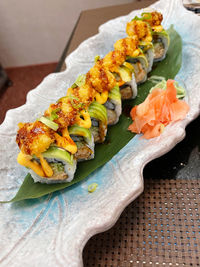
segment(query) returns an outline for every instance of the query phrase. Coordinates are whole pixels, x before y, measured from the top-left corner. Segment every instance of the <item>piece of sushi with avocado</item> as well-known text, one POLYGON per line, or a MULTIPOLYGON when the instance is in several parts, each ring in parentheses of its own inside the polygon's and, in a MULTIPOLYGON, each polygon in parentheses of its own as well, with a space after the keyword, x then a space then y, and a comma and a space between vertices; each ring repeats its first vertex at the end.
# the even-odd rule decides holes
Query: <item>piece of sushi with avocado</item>
MULTIPOLYGON (((45 183, 49 184, 54 183, 58 183, 69 182, 73 179, 76 168, 77 162, 74 156, 62 148, 52 145, 54 146, 50 146, 48 150, 42 153, 43 158, 45 159, 53 171, 53 173, 51 177, 42 177, 37 174, 31 169, 30 168, 30 173, 35 182, 45 183)), ((32 160, 37 162, 40 163, 40 159, 35 156, 34 156, 32 160)))
POLYGON ((92 123, 91 132, 94 138, 94 142, 97 143, 102 143, 105 139, 107 131, 107 120, 108 122, 107 115, 107 111, 104 105, 100 104, 96 101, 95 101, 90 105, 88 110, 91 118, 92 123))
POLYGON ((93 158, 94 158, 94 146, 95 146, 94 142, 94 138, 92 134, 90 129, 88 129, 81 127, 77 125, 72 125, 74 126, 69 127, 69 132, 70 136, 75 143, 77 147, 77 151, 74 156, 77 160, 78 161, 89 160, 93 158))

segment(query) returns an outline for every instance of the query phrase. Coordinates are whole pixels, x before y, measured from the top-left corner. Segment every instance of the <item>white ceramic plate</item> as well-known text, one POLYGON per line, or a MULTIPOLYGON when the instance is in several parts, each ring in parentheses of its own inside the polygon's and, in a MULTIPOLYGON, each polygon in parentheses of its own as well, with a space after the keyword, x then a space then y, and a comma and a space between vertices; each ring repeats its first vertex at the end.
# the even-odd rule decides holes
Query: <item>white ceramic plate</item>
MULTIPOLYGON (((200 36, 200 18, 183 8, 181 0, 162 0, 152 6, 164 14, 164 27, 168 28, 172 23, 183 39, 183 60, 182 67, 178 75, 185 82, 187 89, 187 100, 190 106, 190 110, 185 120, 169 125, 161 136, 148 141, 142 140, 137 136, 130 141, 112 160, 95 172, 82 182, 67 189, 39 199, 12 204, 2 204, 0 208, 0 216, 1 220, 0 229, 0 262, 1 266, 82 266, 82 251, 85 244, 92 235, 106 230, 114 224, 125 207, 143 191, 143 182, 142 171, 145 164, 151 160, 167 152, 178 142, 184 138, 186 125, 199 115, 200 97, 200 81, 199 77, 200 57, 200 48, 199 44, 200 36), (88 193, 87 186, 96 181, 99 185, 97 190, 92 194, 88 193)), ((0 153, 1 157, 0 176, 0 200, 10 200, 15 194, 20 186, 27 171, 16 163, 16 158, 18 150, 15 140, 18 121, 32 121, 47 108, 49 104, 66 93, 66 89, 76 78, 81 73, 85 73, 92 65, 95 54, 104 55, 111 50, 115 41, 125 35, 125 24, 142 11, 135 11, 126 16, 117 18, 106 23, 100 27, 99 34, 83 42, 66 60, 68 68, 63 73, 52 74, 45 78, 39 86, 28 94, 26 104, 16 109, 8 111, 4 122, 0 127, 0 153)))

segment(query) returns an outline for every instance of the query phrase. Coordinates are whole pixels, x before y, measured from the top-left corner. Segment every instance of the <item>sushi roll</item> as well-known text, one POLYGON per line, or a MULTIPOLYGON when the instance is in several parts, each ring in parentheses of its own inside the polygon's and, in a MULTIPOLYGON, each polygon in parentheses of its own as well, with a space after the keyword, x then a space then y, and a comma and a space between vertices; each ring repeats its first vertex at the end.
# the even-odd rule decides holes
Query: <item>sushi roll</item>
POLYGON ((35 182, 46 183, 60 183, 69 182, 73 179, 76 168, 77 160, 83 159, 88 159, 94 157, 94 143, 90 131, 86 129, 91 128, 91 120, 88 111, 88 99, 93 100, 93 89, 91 91, 84 89, 84 97, 81 97, 81 91, 78 86, 76 89, 69 88, 68 96, 65 96, 59 99, 56 104, 51 104, 42 117, 31 123, 20 124, 16 140, 21 151, 18 156, 18 163, 30 169, 31 175, 35 182), (75 138, 79 138, 79 142, 83 136, 82 145, 78 147, 75 141, 71 138, 70 134, 75 138), (83 152, 83 151, 87 142, 87 153, 83 152), (79 95, 75 94, 79 92, 79 95))
POLYGON ((87 129, 83 127, 81 127, 77 125, 72 125, 74 126, 69 127, 69 134, 72 139, 75 143, 77 147, 77 151, 74 155, 74 156, 78 162, 80 161, 93 159, 94 157, 94 139, 90 129, 87 129))
POLYGON ((128 23, 127 30, 128 37, 118 40, 114 45, 114 51, 109 52, 104 58, 96 57, 94 66, 85 74, 80 75, 72 86, 67 90, 67 94, 59 99, 56 103, 50 104, 49 108, 45 111, 42 117, 31 123, 19 123, 19 129, 17 134, 16 141, 20 149, 17 159, 18 163, 29 169, 34 181, 42 183, 60 183, 69 182, 73 179, 76 169, 77 162, 94 158, 94 149, 95 143, 100 143, 104 142, 107 132, 107 125, 112 125, 117 123, 121 114, 122 108, 122 100, 134 98, 137 94, 137 85, 147 80, 147 74, 152 68, 153 61, 160 61, 165 57, 169 44, 169 37, 167 33, 161 25, 162 15, 156 11, 149 13, 143 13, 141 18, 136 17, 134 20, 128 23))

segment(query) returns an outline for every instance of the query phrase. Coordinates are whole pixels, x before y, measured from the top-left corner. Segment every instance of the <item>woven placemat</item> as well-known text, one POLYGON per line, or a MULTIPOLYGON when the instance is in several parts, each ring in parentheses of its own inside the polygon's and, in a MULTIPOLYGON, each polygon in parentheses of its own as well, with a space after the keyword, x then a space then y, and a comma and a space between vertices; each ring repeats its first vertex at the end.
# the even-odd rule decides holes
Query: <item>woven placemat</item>
POLYGON ((83 252, 84 266, 118 266, 122 267, 131 266, 200 266, 200 180, 196 179, 189 182, 186 180, 173 180, 145 179, 145 191, 139 198, 128 206, 124 211, 115 226, 110 230, 104 233, 99 234, 91 238, 86 245, 83 252))

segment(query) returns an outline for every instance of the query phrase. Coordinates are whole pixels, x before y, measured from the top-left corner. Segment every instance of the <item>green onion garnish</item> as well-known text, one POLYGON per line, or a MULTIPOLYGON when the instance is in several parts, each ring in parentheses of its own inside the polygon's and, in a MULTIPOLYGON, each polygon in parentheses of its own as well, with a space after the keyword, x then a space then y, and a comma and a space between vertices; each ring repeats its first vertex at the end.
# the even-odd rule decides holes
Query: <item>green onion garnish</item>
POLYGON ((59 127, 60 126, 56 123, 50 120, 49 118, 45 117, 42 116, 39 120, 41 122, 47 126, 48 127, 54 130, 54 131, 58 131, 57 130, 59 127))
POLYGON ((96 189, 98 185, 97 183, 93 183, 88 186, 88 191, 89 193, 93 193, 96 189))
POLYGON ((95 62, 95 63, 100 60, 100 56, 98 55, 96 55, 94 60, 95 62))
POLYGON ((56 108, 54 111, 53 109, 49 118, 52 122, 53 121, 59 117, 57 114, 57 111, 58 113, 61 109, 60 108, 56 108))

